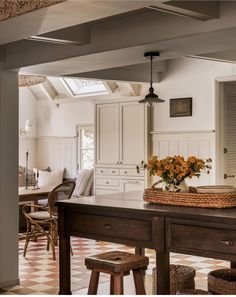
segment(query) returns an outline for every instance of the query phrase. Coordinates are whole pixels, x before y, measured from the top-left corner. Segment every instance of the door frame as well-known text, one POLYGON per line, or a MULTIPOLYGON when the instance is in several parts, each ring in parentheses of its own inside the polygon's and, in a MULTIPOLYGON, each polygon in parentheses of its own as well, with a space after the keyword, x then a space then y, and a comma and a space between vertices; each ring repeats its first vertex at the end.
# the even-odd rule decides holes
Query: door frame
POLYGON ((224 138, 225 134, 224 119, 224 83, 234 81, 236 81, 236 74, 235 76, 225 77, 220 77, 215 79, 215 83, 214 88, 215 94, 214 98, 215 98, 215 149, 215 178, 216 184, 224 184, 224 179, 223 175, 225 171, 224 160, 224 138))

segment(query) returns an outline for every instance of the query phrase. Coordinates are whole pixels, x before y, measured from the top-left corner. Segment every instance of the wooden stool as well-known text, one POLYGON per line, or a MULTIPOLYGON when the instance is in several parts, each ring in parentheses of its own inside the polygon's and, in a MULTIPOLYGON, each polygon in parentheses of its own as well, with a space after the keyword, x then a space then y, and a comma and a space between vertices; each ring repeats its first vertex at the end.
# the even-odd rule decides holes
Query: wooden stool
POLYGON ((142 272, 147 269, 149 261, 148 257, 143 256, 139 255, 134 255, 126 252, 116 251, 109 252, 95 255, 85 259, 85 264, 88 270, 92 270, 88 291, 88 295, 93 295, 97 294, 97 290, 98 286, 100 272, 109 274, 111 275, 110 282, 110 295, 123 295, 123 277, 130 274, 130 270, 134 271, 133 272, 134 282, 137 295, 145 295, 145 290, 142 276, 142 272))

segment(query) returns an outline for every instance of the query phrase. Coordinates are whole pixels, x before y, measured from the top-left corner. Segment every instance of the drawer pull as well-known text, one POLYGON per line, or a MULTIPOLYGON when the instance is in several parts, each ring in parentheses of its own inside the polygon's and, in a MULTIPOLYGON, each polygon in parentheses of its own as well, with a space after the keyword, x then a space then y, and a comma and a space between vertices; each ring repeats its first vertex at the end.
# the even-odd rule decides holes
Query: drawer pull
POLYGON ((113 173, 115 173, 114 169, 112 172, 113 173))
POLYGON ((139 184, 141 182, 137 181, 127 181, 127 183, 132 184, 139 184))
POLYGON ((127 171, 124 171, 125 174, 127 174, 127 171))
POLYGON ((109 181, 106 181, 106 184, 109 184, 109 181))
POLYGON ((99 171, 102 173, 103 173, 103 170, 99 171))
POLYGON ((104 224, 104 228, 108 231, 110 230, 112 226, 109 224, 104 224))
POLYGON ((228 246, 231 245, 233 245, 233 242, 229 240, 221 240, 221 243, 228 246))

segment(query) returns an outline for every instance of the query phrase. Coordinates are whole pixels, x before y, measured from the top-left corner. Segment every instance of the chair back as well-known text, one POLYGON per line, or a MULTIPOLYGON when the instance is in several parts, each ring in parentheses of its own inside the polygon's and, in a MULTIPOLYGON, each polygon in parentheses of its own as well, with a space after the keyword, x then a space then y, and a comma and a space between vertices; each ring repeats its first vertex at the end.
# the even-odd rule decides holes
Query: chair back
POLYGON ((57 207, 55 206, 55 202, 58 201, 70 199, 73 193, 76 183, 75 181, 66 181, 54 188, 51 192, 48 197, 48 209, 51 216, 57 216, 57 207))

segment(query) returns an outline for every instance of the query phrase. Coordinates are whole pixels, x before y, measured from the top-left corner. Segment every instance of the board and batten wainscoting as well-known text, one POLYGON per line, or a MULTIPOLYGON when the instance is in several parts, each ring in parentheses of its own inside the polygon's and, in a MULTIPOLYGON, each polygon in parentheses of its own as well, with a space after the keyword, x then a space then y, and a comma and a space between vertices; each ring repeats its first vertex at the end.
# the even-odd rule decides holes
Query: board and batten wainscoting
POLYGON ((76 164, 77 164, 76 155, 76 137, 69 137, 51 136, 46 137, 39 137, 37 140, 37 157, 38 155, 37 164, 38 168, 46 168, 48 165, 52 171, 62 170, 60 169, 66 168, 65 177, 75 177, 77 173, 76 164))
POLYGON ((157 132, 151 132, 152 136, 152 145, 153 153, 161 158, 165 158, 166 156, 181 155, 185 157, 185 158, 192 155, 203 159, 212 158, 212 169, 208 175, 205 171, 201 174, 200 178, 195 177, 191 179, 187 179, 187 183, 192 186, 209 185, 215 183, 215 133, 213 130, 199 131, 194 130, 192 131, 179 131, 157 132))

